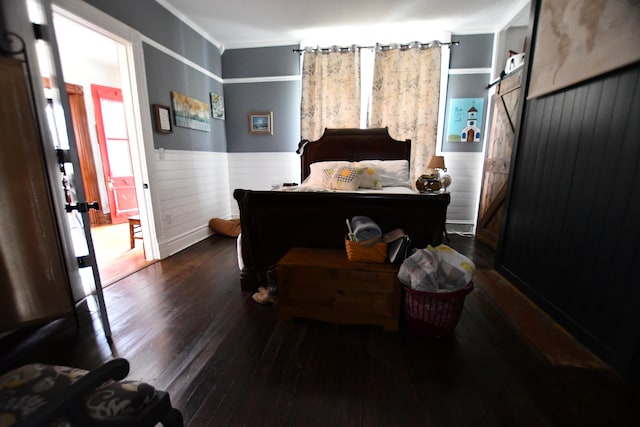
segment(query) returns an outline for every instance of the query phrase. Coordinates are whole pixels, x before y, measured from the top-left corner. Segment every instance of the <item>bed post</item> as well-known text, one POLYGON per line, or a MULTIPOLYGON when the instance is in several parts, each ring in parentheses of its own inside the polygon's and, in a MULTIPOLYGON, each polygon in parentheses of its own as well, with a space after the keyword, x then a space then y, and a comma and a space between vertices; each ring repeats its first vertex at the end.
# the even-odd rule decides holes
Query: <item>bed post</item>
POLYGON ((234 199, 237 201, 239 209, 241 226, 240 245, 240 254, 238 254, 242 259, 242 268, 240 278, 241 289, 244 291, 252 291, 257 290, 258 286, 257 281, 257 277, 253 268, 254 264, 253 262, 254 258, 250 248, 251 235, 250 228, 246 223, 248 221, 247 216, 242 213, 246 212, 247 196, 247 191, 240 189, 235 189, 233 195, 234 199))

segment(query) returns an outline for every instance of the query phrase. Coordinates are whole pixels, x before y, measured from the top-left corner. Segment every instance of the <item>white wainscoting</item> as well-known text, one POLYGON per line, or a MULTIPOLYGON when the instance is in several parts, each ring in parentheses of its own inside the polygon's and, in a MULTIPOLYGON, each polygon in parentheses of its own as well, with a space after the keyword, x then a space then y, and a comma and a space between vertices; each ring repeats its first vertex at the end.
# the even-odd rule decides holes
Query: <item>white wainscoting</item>
POLYGON ((218 217, 227 218, 231 217, 229 181, 229 172, 226 153, 156 149, 154 153, 155 188, 156 196, 154 200, 154 215, 161 258, 165 258, 202 240, 212 234, 207 224, 211 218, 218 217))
MULTIPOLYGON (((270 190, 272 185, 287 182, 300 182, 300 157, 294 153, 221 153, 169 150, 154 150, 155 188, 157 194, 154 212, 160 255, 164 258, 200 241, 212 235, 207 222, 212 218, 237 218, 239 214, 237 203, 233 198, 233 189, 240 188, 258 190, 270 190)), ((447 215, 448 231, 473 232, 477 215, 483 160, 483 153, 444 153, 448 172, 452 175, 451 200, 447 215)))
POLYGON ((300 183, 300 159, 299 155, 295 153, 275 152, 269 153, 228 153, 230 195, 231 201, 231 212, 234 217, 239 217, 239 212, 237 203, 233 198, 233 190, 239 188, 253 190, 270 190, 273 185, 289 182, 300 183))
MULTIPOLYGON (((484 157, 483 153, 452 153, 448 152, 444 154, 448 171, 452 177, 452 184, 449 190, 451 194, 451 203, 448 208, 447 215, 448 230, 454 231, 473 232, 475 227, 484 157)), ((300 182, 300 165, 299 156, 294 153, 229 153, 229 162, 231 197, 234 189, 239 188, 258 190, 269 190, 273 184, 279 184, 283 182, 300 182)), ((232 214, 236 218, 239 214, 236 201, 232 199, 232 214)))
POLYGON ((449 189, 451 196, 451 202, 447 211, 447 231, 475 232, 475 228, 480 194, 484 157, 484 153, 459 153, 443 152, 448 173, 452 176, 452 183, 449 189))

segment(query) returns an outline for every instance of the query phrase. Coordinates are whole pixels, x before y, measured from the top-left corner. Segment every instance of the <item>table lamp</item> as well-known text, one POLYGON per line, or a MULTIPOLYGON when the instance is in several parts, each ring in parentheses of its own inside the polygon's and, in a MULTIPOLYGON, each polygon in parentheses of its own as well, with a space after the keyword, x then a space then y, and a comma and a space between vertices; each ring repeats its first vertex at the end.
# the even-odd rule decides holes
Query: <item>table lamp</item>
POLYGON ((444 156, 432 156, 428 165, 428 169, 432 169, 436 171, 436 175, 439 177, 442 172, 446 172, 447 168, 446 170, 444 159, 444 156))

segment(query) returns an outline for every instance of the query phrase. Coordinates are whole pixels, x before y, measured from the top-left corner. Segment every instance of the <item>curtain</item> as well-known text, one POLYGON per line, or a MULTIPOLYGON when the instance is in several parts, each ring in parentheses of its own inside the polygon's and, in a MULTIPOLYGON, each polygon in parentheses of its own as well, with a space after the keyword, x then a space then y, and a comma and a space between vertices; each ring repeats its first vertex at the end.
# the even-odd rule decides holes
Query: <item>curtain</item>
POLYGON ((355 47, 346 49, 338 48, 327 49, 305 50, 303 58, 301 116, 301 138, 313 140, 320 138, 325 128, 360 128, 360 57, 359 50, 355 47))
POLYGON ((441 62, 441 48, 439 44, 429 47, 415 43, 404 47, 394 45, 382 48, 378 45, 375 52, 373 85, 369 113, 369 127, 388 127, 391 136, 397 139, 412 139, 410 174, 411 182, 415 182, 418 176, 426 172, 426 167, 431 157, 436 151, 436 143, 439 105, 441 62))

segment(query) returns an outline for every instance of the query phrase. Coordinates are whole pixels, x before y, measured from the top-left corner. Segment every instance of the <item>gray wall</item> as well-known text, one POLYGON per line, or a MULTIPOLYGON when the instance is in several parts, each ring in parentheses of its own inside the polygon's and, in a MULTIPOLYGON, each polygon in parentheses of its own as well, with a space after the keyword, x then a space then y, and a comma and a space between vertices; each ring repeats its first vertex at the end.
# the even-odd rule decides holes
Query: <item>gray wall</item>
MULTIPOLYGON (((198 65, 221 77, 222 71, 221 55, 218 48, 205 39, 153 0, 120 1, 106 0, 85 0, 90 4, 135 29, 145 36, 198 65)), ((188 66, 148 44, 143 42, 144 57, 150 105, 159 104, 171 107, 171 91, 176 91, 204 102, 210 103, 210 93, 214 92, 224 96, 222 83, 188 66)), ((209 132, 177 127, 174 120, 173 133, 165 134, 154 132, 154 147, 168 149, 225 152, 227 144, 224 121, 211 118, 209 132)), ((149 112, 153 123, 153 108, 149 112)))
POLYGON ((247 82, 233 82, 224 85, 165 54, 148 44, 144 44, 145 63, 150 104, 171 105, 170 92, 174 90, 201 101, 209 102, 210 92, 224 96, 226 120, 211 119, 211 131, 206 132, 173 126, 173 133, 167 134, 154 133, 154 147, 181 150, 244 152, 294 152, 300 139, 299 111, 300 80, 277 81, 281 76, 300 76, 300 55, 291 52, 298 45, 273 47, 226 50, 222 56, 218 48, 202 37, 153 0, 139 0, 132 2, 105 0, 86 0, 90 4, 139 31, 146 36, 224 79, 247 79, 247 82), (253 135, 248 132, 248 113, 259 111, 274 111, 273 135, 253 135))
MULTIPOLYGON (((640 61, 630 65, 540 97, 522 101, 522 112, 517 128, 504 218, 496 258, 496 269, 602 359, 625 377, 640 384, 640 288, 636 270, 640 260, 640 229, 637 224, 640 213, 638 190, 640 183, 640 146, 637 142, 640 129, 637 113, 640 109, 640 61)), ((527 82, 536 51, 550 46, 536 46, 532 36, 532 56, 524 69, 527 82)), ((538 0, 531 5, 537 21, 542 1, 538 0)))
MULTIPOLYGON (((482 73, 480 74, 450 74, 448 83, 442 148, 442 152, 482 152, 484 136, 487 130, 485 125, 488 105, 487 106, 488 93, 486 88, 489 83, 490 73, 482 73), (465 142, 447 142, 447 133, 449 118, 450 102, 452 98, 483 98, 483 114, 480 121, 482 136, 481 141, 473 143, 465 142)), ((450 70, 476 68, 491 68, 493 45, 493 34, 477 34, 475 35, 452 35, 452 40, 460 41, 459 45, 450 47, 450 70)))
MULTIPOLYGON (((171 91, 176 91, 201 101, 209 103, 210 92, 223 95, 223 84, 148 45, 144 44, 144 55, 150 106, 152 110, 148 113, 153 114, 153 104, 159 104, 171 107, 171 91)), ((178 150, 184 150, 226 152, 226 144, 225 121, 217 119, 210 118, 210 132, 195 130, 176 126, 172 118, 173 132, 168 134, 154 133, 154 147, 178 150)))
POLYGON ((456 41, 460 41, 460 45, 452 46, 451 51, 450 62, 449 69, 478 68, 491 68, 492 54, 493 34, 485 34, 459 35, 453 34, 451 40, 456 41))
POLYGON ((280 46, 274 47, 227 50, 222 57, 224 79, 247 79, 234 82, 233 80, 224 84, 226 114, 227 152, 295 152, 300 138, 300 55, 291 51, 299 46, 280 46), (250 134, 248 128, 248 115, 252 112, 263 112, 273 110, 273 135, 260 135, 250 134), (278 78, 294 76, 295 80, 279 81, 278 78))
MULTIPOLYGON (((640 122, 634 118, 640 109, 640 62, 626 68, 543 97, 527 100, 512 170, 506 219, 497 256, 497 269, 605 361, 625 375, 629 375, 632 369, 633 347, 640 342, 640 287, 636 272, 640 256, 640 230, 636 224, 640 214, 640 200, 638 196, 640 147, 636 139, 640 132, 640 122), (607 171, 602 176, 593 171, 607 171)), ((640 380, 640 366, 635 366, 636 379, 640 380)))
MULTIPOLYGON (((135 29, 141 33, 173 51, 179 54, 219 76, 221 75, 221 62, 219 49, 177 18, 154 0, 137 0, 133 1, 113 0, 84 0, 88 3, 135 29)), ((153 72, 147 69, 148 73, 153 72)))
POLYGON ((288 46, 282 46, 255 48, 235 49, 226 50, 223 55, 222 60, 224 66, 223 77, 227 79, 232 78, 245 78, 266 77, 300 75, 300 54, 292 52, 299 47, 296 45, 290 45, 288 46))

